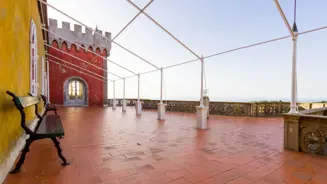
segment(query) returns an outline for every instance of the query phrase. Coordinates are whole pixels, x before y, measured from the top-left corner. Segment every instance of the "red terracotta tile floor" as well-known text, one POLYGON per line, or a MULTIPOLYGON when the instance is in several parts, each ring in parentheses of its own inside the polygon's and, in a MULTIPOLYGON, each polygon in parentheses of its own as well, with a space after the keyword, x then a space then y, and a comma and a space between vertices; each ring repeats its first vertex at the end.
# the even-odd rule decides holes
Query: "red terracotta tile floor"
POLYGON ((62 167, 55 148, 50 140, 37 141, 33 143, 20 173, 8 176, 4 184, 159 184, 163 183, 172 184, 188 184, 192 183, 205 184, 247 184, 251 183, 260 184, 295 184, 299 183, 316 184, 327 184, 327 158, 288 151, 283 150, 283 118, 257 118, 241 117, 211 116, 208 122, 210 129, 205 131, 195 129, 196 119, 195 114, 187 113, 167 113, 165 121, 157 121, 157 111, 144 111, 141 116, 136 116, 134 108, 130 107, 126 113, 122 113, 120 107, 114 111, 110 108, 91 108, 60 108, 59 110, 66 132, 65 138, 60 140, 63 152, 71 164, 66 167, 62 167))

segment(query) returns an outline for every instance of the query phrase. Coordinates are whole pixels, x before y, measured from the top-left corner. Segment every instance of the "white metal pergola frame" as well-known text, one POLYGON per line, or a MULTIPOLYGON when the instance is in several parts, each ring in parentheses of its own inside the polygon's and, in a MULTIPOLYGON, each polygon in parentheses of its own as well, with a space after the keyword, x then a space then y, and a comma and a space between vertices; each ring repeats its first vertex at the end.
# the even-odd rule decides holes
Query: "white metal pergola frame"
MULTIPOLYGON (((291 97, 291 102, 290 109, 289 113, 293 114, 298 113, 297 100, 297 64, 296 66, 297 58, 297 43, 298 35, 299 35, 297 30, 293 30, 290 25, 278 1, 279 0, 274 0, 274 1, 279 12, 292 38, 293 44, 292 64, 292 78, 291 97)), ((294 25, 296 26, 295 18, 295 14, 294 17, 294 25)))
MULTIPOLYGON (((161 82, 160 101, 162 104, 162 93, 163 87, 162 83, 163 77, 163 70, 166 69, 198 61, 202 62, 201 63, 201 93, 200 104, 199 108, 203 106, 203 77, 204 59, 205 59, 232 52, 272 42, 289 38, 291 37, 293 41, 293 48, 292 71, 292 90, 291 109, 290 113, 297 113, 296 105, 297 91, 296 63, 296 52, 297 40, 298 36, 304 34, 313 32, 327 28, 327 26, 322 27, 298 33, 293 31, 290 26, 278 1, 279 0, 272 0, 274 1, 279 12, 286 26, 290 33, 290 36, 285 36, 261 42, 244 46, 213 54, 207 56, 201 57, 188 47, 171 33, 150 16, 144 11, 154 0, 150 0, 148 4, 142 9, 136 5, 130 0, 126 0, 139 11, 137 15, 125 26, 123 28, 112 40, 108 40, 110 41, 136 57, 149 64, 157 69, 146 72, 135 74, 137 73, 131 72, 135 75, 124 77, 120 77, 116 80, 124 80, 124 101, 125 99, 125 79, 131 77, 138 76, 138 101, 140 100, 139 96, 140 82, 140 75, 141 75, 161 70, 161 82), (138 55, 114 41, 140 14, 143 14, 170 36, 177 42, 185 48, 196 57, 196 59, 160 68, 138 55)), ((42 0, 38 0, 42 3, 47 5, 66 16, 73 20, 90 29, 104 38, 108 39, 88 26, 65 13, 53 6, 42 0)))

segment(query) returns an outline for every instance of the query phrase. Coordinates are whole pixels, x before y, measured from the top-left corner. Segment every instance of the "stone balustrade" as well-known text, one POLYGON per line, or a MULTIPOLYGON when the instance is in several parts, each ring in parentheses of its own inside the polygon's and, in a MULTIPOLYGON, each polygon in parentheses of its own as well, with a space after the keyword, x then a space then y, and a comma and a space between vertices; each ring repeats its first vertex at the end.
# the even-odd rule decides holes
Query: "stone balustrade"
POLYGON ((299 114, 283 114, 284 118, 284 146, 286 149, 308 153, 316 154, 327 155, 327 107, 322 107, 324 108, 319 108, 301 111, 299 114))
MULTIPOLYGON (((235 116, 264 117, 275 117, 282 116, 283 113, 289 112, 290 108, 290 103, 288 102, 276 101, 278 102, 210 102, 209 113, 210 114, 220 115, 235 116)), ((163 102, 167 104, 166 111, 181 112, 186 112, 195 113, 196 111, 195 107, 199 105, 199 101, 183 101, 169 100, 163 102)), ((159 100, 142 99, 143 103, 143 109, 151 109, 155 110, 158 108, 157 105, 159 102, 159 100)), ((313 107, 317 108, 318 107, 323 107, 326 105, 323 103, 299 103, 299 110, 309 109, 313 107)), ((134 102, 138 99, 127 99, 127 106, 134 106, 134 102)), ((122 106, 122 99, 117 99, 117 106, 122 106)), ((109 106, 113 105, 112 104, 112 99, 109 99, 109 106)))

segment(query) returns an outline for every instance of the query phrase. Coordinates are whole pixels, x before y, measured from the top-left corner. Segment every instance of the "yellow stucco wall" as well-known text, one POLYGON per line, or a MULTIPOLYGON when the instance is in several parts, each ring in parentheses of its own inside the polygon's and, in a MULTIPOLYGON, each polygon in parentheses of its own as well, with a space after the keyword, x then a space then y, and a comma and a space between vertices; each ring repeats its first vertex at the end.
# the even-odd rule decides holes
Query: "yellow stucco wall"
MULTIPOLYGON (((20 123, 20 114, 13 104, 12 98, 5 93, 6 90, 10 90, 19 96, 25 96, 29 93, 30 79, 30 46, 29 42, 30 34, 30 23, 32 18, 36 26, 37 30, 38 56, 38 95, 41 94, 42 85, 42 81, 41 77, 42 73, 41 68, 42 66, 41 59, 45 52, 44 50, 40 16, 38 11, 37 0, 2 0, 0 4, 0 164, 4 161, 6 157, 15 144, 18 139, 23 133, 20 123)), ((34 119, 34 106, 26 109, 27 117, 30 120, 34 119)), ((39 113, 42 108, 40 103, 39 113)))

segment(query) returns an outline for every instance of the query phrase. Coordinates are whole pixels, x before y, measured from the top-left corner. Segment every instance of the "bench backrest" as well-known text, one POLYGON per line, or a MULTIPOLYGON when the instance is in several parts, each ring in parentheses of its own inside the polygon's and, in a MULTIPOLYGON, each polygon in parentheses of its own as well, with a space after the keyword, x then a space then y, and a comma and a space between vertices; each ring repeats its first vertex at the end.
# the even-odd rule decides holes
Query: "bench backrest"
POLYGON ((34 105, 39 103, 40 101, 38 97, 34 97, 28 96, 30 97, 26 96, 28 97, 20 97, 16 98, 19 100, 17 100, 19 104, 20 105, 24 108, 34 105))
POLYGON ((22 108, 30 107, 31 106, 39 103, 40 102, 40 98, 39 97, 31 96, 19 97, 17 96, 13 93, 9 91, 6 91, 7 94, 11 96, 12 96, 16 106, 22 108))
POLYGON ((27 134, 33 134, 33 131, 30 130, 26 124, 26 117, 25 113, 23 109, 34 105, 35 107, 35 113, 39 119, 43 118, 38 114, 37 110, 38 110, 37 104, 40 102, 40 98, 39 97, 29 96, 19 97, 17 96, 13 93, 9 91, 6 91, 6 93, 12 97, 15 105, 20 112, 21 114, 21 125, 27 134))

